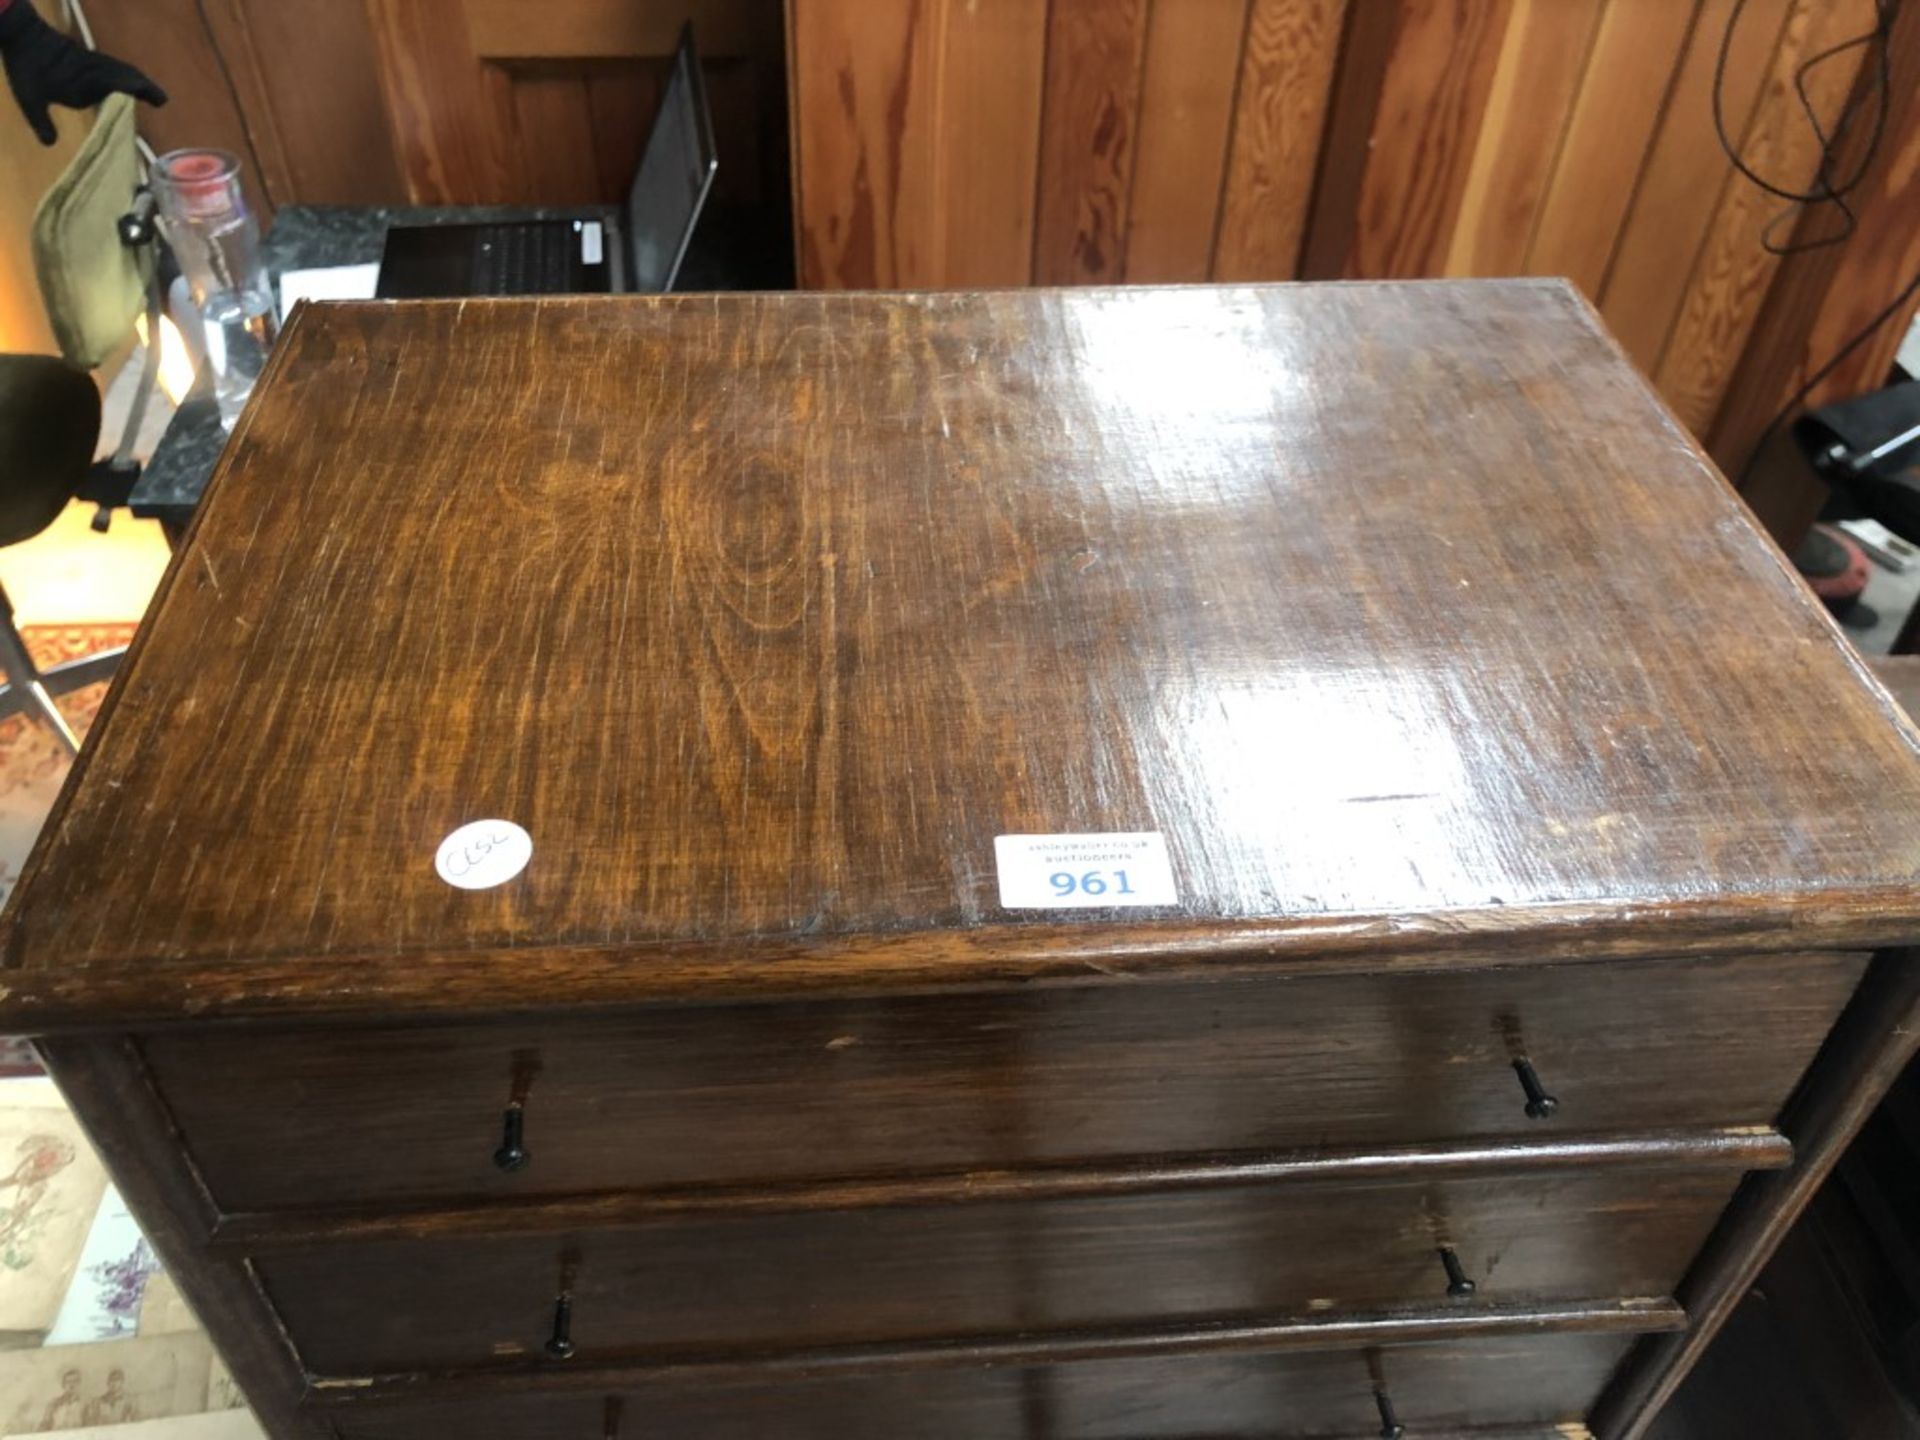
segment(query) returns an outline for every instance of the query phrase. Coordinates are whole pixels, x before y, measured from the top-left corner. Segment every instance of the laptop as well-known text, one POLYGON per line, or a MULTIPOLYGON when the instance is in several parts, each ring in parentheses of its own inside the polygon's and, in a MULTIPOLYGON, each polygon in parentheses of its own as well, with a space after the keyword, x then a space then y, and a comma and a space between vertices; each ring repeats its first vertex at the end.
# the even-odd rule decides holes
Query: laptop
POLYGON ((689 25, 682 29, 666 90, 624 207, 603 207, 559 218, 474 224, 404 225, 389 228, 375 294, 381 298, 403 298, 596 293, 664 293, 672 288, 713 181, 718 163, 702 72, 689 25))

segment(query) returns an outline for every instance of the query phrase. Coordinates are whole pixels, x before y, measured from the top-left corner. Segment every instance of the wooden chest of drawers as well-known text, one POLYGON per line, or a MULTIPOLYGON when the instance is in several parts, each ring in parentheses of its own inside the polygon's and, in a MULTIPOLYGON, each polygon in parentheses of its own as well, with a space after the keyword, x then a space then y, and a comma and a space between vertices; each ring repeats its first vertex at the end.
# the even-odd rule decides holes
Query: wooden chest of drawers
POLYGON ((0 1024, 33 1034, 276 1439, 920 1440, 1639 1434, 1916 1042, 1920 741, 1566 287, 1521 283, 394 304, 305 309, 292 323, 6 916, 0 1024))

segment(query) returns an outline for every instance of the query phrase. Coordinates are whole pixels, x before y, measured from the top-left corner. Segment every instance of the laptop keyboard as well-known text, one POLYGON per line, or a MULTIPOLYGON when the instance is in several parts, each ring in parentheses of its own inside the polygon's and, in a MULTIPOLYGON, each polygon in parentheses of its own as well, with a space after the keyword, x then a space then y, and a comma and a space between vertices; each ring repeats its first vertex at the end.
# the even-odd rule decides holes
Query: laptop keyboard
POLYGON ((580 240, 570 225, 548 222, 483 226, 476 233, 473 272, 475 293, 501 295, 566 293, 574 288, 573 261, 580 240))

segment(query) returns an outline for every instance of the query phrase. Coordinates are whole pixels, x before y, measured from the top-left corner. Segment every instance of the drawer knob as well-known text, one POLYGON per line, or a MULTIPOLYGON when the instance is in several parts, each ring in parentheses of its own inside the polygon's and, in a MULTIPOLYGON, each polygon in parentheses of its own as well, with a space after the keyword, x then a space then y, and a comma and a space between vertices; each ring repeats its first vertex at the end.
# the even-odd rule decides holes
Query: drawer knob
POLYGON ((1557 1098, 1546 1091, 1532 1063, 1524 1058, 1513 1060, 1513 1067, 1517 1074, 1526 1096, 1525 1112, 1530 1118, 1543 1119, 1555 1114, 1559 1106, 1557 1098))
POLYGON ((1448 1282, 1446 1294, 1451 1298, 1462 1299, 1470 1297, 1475 1293, 1476 1284, 1466 1273, 1455 1250, 1450 1247, 1440 1247, 1439 1252, 1448 1282))
POLYGON ((524 1142, 524 1110, 520 1102, 514 1102, 505 1110, 501 1145, 494 1153, 493 1159, 497 1168, 508 1173, 518 1172, 527 1166, 531 1158, 524 1142))
POLYGON ((552 1333, 545 1345, 545 1353, 553 1359, 562 1360, 570 1359, 575 1353, 575 1346, 570 1335, 573 1309, 573 1298, 570 1291, 563 1291, 556 1299, 552 1333))
POLYGON ((1381 1440, 1403 1440, 1405 1428, 1398 1420, 1391 1400, 1384 1388, 1376 1388, 1373 1393, 1381 1424, 1380 1432, 1381 1440))
POLYGON ((622 1418, 623 1404, 618 1397, 609 1397, 606 1402, 604 1413, 603 1440, 619 1440, 619 1432, 622 1418))

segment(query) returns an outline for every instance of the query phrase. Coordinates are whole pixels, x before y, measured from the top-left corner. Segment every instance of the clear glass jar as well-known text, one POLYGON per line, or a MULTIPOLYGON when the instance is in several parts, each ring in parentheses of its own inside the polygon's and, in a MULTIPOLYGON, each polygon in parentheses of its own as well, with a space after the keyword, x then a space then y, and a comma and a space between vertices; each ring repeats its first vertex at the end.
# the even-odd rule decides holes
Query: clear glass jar
POLYGON ((163 231, 187 280, 205 332, 205 352, 223 425, 231 430, 261 372, 278 329, 272 286, 261 258, 259 226, 244 200, 238 159, 228 152, 206 149, 172 151, 156 160, 150 173, 163 231))

